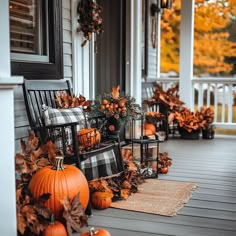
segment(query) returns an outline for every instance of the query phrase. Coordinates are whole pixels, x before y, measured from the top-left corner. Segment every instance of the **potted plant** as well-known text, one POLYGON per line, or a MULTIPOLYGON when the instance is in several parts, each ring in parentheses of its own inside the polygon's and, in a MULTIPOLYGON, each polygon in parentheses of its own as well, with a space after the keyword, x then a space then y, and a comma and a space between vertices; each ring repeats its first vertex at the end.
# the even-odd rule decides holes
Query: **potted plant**
POLYGON ((176 86, 170 88, 165 91, 163 89, 161 85, 156 84, 155 87, 154 93, 151 99, 147 100, 144 100, 144 104, 146 104, 149 108, 151 107, 153 111, 153 107, 159 107, 159 112, 163 114, 166 118, 161 122, 163 123, 163 127, 166 131, 166 135, 168 135, 168 133, 175 133, 176 122, 174 118, 174 115, 175 111, 180 111, 184 104, 185 103, 180 100, 178 92, 179 92, 179 87, 177 83, 176 86))
POLYGON ((178 112, 177 110, 175 113, 175 119, 177 120, 179 127, 179 131, 181 138, 186 139, 199 139, 200 135, 201 128, 202 128, 205 126, 206 122, 201 114, 201 112, 193 112, 189 109, 187 108, 183 108, 182 110, 178 112))
POLYGON ((202 138, 205 139, 212 139, 214 138, 215 130, 215 125, 213 124, 214 118, 214 111, 210 108, 212 107, 202 107, 200 110, 200 112, 203 118, 206 122, 204 126, 202 128, 202 138))
POLYGON ((120 94, 120 89, 119 84, 118 86, 114 86, 111 93, 105 93, 101 95, 98 95, 94 102, 91 113, 92 112, 97 113, 101 113, 106 116, 106 120, 104 126, 106 130, 106 132, 113 134, 114 132, 118 132, 119 134, 120 126, 125 124, 130 121, 131 121, 132 118, 136 118, 137 114, 141 114, 141 109, 139 105, 135 103, 135 99, 132 97, 128 95, 124 95, 120 94))
POLYGON ((169 157, 167 152, 162 152, 164 153, 160 153, 159 156, 158 167, 158 171, 163 174, 169 173, 168 172, 168 167, 172 165, 172 159, 169 157))

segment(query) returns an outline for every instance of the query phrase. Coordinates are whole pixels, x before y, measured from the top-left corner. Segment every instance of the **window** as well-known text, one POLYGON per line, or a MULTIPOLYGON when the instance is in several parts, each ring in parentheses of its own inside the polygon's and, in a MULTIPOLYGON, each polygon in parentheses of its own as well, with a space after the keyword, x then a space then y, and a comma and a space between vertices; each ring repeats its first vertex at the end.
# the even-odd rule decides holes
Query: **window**
POLYGON ((17 75, 22 75, 28 79, 59 79, 63 78, 63 57, 62 26, 62 5, 61 0, 9 0, 10 24, 10 37, 12 74, 17 75))

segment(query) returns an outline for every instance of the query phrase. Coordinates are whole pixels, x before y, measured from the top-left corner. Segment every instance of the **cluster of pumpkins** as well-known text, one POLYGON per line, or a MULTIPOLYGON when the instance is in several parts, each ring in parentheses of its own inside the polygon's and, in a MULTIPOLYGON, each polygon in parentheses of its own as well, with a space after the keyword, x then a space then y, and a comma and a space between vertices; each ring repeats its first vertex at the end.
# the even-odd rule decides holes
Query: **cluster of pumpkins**
MULTIPOLYGON (((44 167, 35 173, 32 178, 29 185, 29 188, 34 198, 37 199, 44 193, 52 193, 48 201, 46 201, 45 206, 49 208, 53 213, 55 217, 56 221, 52 220, 51 224, 47 228, 44 232, 44 236, 51 235, 52 230, 54 232, 53 235, 62 236, 67 235, 66 230, 63 224, 57 221, 62 218, 63 206, 60 201, 68 197, 72 200, 80 191, 80 201, 84 209, 87 207, 89 199, 89 188, 87 180, 81 170, 72 165, 63 165, 63 158, 57 157, 54 167, 48 166, 44 167), (60 230, 58 232, 54 230, 60 230)), ((82 129, 78 132, 78 136, 80 145, 87 147, 96 143, 100 142, 101 136, 98 130, 93 128, 88 129, 82 129), (88 143, 88 136, 90 141, 88 143)), ((113 195, 111 193, 95 192, 92 196, 91 201, 94 207, 98 209, 103 209, 108 208, 111 204, 113 195)), ((156 130, 155 126, 151 124, 145 124, 144 128, 145 130, 145 135, 151 135, 155 134, 156 130)), ((99 229, 95 235, 111 235, 109 234, 99 234, 100 231, 104 233, 104 229, 99 229)), ((82 236, 89 235, 88 233, 83 233, 82 236)))
MULTIPOLYGON (((48 166, 44 167, 38 171, 33 176, 29 184, 29 188, 34 198, 37 199, 44 193, 50 193, 51 195, 48 201, 45 202, 45 206, 51 210, 56 220, 52 219, 50 224, 43 233, 44 236, 52 235, 63 236, 68 235, 64 226, 60 221, 62 218, 63 210, 63 206, 60 201, 69 197, 72 201, 76 195, 80 192, 80 201, 84 209, 87 207, 89 199, 89 188, 87 180, 81 170, 72 165, 63 165, 63 157, 57 157, 54 166, 48 166)), ((89 235, 93 235, 102 236, 100 235, 110 236, 109 232, 103 229, 99 229, 92 234, 90 232, 86 232, 79 235, 84 236, 89 235)))

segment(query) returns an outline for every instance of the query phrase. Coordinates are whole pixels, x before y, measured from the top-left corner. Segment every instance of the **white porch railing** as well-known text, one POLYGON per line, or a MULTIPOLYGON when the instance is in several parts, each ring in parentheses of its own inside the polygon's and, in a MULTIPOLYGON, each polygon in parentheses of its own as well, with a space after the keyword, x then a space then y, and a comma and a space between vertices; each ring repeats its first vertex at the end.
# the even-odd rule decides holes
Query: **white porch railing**
MULTIPOLYGON (((214 110, 214 124, 219 128, 224 128, 228 129, 229 128, 236 129, 236 103, 235 105, 236 100, 235 95, 236 97, 236 78, 224 78, 204 77, 196 78, 192 79, 192 106, 196 110, 203 106, 209 107, 210 105, 214 110)), ((162 86, 165 91, 170 87, 174 85, 179 82, 179 78, 161 78, 157 80, 162 86)), ((151 82, 145 82, 150 84, 146 87, 146 92, 150 98, 152 93, 151 82)))
POLYGON ((203 106, 213 106, 214 110, 214 123, 217 127, 222 128, 236 128, 236 106, 234 96, 235 91, 236 93, 236 78, 222 78, 207 77, 203 78, 194 78, 192 81, 193 103, 197 109, 203 106), (197 96, 197 99, 194 97, 197 96))

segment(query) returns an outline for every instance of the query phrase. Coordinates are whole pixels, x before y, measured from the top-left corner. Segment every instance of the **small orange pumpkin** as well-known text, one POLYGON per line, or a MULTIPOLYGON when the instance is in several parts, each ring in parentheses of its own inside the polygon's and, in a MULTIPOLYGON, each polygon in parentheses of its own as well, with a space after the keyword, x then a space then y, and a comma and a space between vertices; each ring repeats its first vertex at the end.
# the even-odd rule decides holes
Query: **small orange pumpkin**
POLYGON ((57 221, 54 220, 54 214, 52 214, 50 223, 43 232, 43 236, 55 236, 53 235, 60 236, 67 236, 67 232, 64 226, 61 222, 57 221))
POLYGON ((113 194, 109 192, 101 192, 97 191, 93 193, 91 198, 92 206, 93 204, 94 208, 99 209, 105 209, 109 207, 110 207, 110 206, 112 202, 112 200, 113 194))
POLYGON ((162 167, 161 169, 161 173, 164 174, 168 173, 168 167, 162 167))
POLYGON ((145 132, 147 136, 150 135, 155 135, 156 131, 156 129, 155 125, 154 125, 150 123, 145 123, 144 126, 144 134, 145 132))
POLYGON ((96 229, 96 231, 94 227, 93 227, 91 228, 90 228, 89 232, 85 232, 80 234, 80 236, 94 236, 92 235, 101 236, 111 236, 111 235, 107 230, 103 229, 96 229))
POLYGON ((62 218, 63 206, 60 201, 66 199, 68 196, 72 201, 76 195, 80 192, 80 201, 84 209, 86 208, 88 203, 89 197, 89 189, 87 180, 84 175, 83 172, 76 167, 71 165, 63 165, 63 157, 56 157, 55 163, 53 167, 49 166, 44 167, 38 171, 33 176, 29 184, 29 188, 34 198, 37 199, 44 193, 50 193, 51 195, 49 199, 45 202, 45 206, 49 208, 54 214, 56 219, 62 218))
POLYGON ((89 149, 93 148, 96 145, 100 143, 101 139, 101 135, 98 129, 94 128, 85 128, 80 130, 79 129, 78 135, 79 145, 86 150, 89 149))

